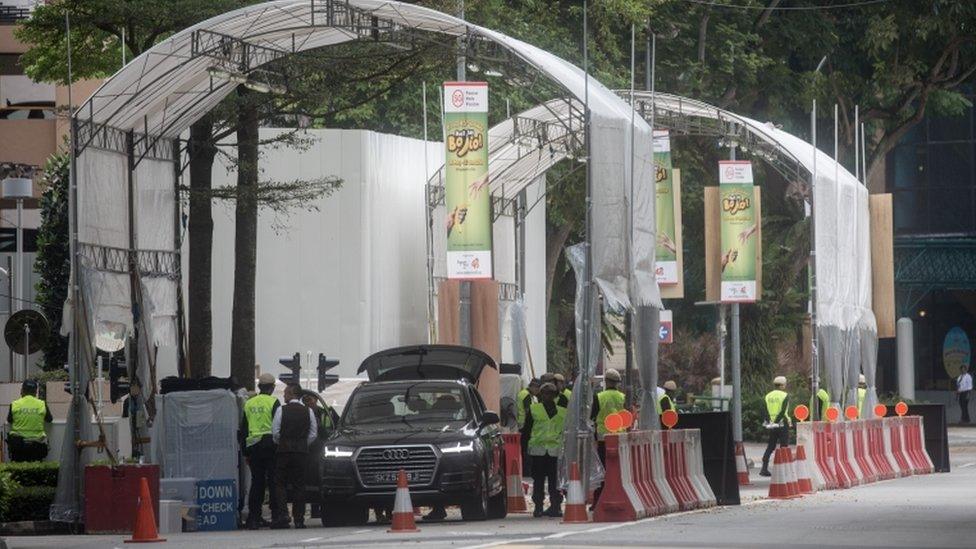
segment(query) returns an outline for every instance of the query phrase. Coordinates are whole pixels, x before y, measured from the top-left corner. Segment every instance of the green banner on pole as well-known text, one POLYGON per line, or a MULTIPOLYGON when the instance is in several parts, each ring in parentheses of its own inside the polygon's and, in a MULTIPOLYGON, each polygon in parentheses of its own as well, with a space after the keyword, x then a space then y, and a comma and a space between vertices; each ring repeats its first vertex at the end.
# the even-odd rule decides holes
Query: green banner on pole
POLYGON ((721 258, 721 292, 720 297, 722 302, 753 302, 757 300, 757 276, 759 220, 757 214, 753 184, 752 167, 750 161, 719 161, 720 180, 719 193, 720 206, 721 258))
POLYGON ((675 220, 673 176, 669 134, 668 130, 654 130, 654 157, 656 192, 656 227, 657 231, 656 254, 656 278, 658 283, 662 285, 673 285, 679 282, 678 274, 676 226, 675 220))
POLYGON ((488 86, 486 82, 446 82, 444 86, 444 129, 446 154, 445 171, 447 251, 448 277, 454 279, 492 279, 492 234, 491 203, 488 176, 488 86))

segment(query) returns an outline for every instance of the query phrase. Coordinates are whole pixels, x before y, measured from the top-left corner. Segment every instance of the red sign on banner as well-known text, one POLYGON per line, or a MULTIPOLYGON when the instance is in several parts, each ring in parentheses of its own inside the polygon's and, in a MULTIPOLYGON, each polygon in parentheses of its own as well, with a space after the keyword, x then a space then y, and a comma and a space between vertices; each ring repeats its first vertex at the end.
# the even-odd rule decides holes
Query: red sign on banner
POLYGON ((673 318, 672 311, 668 310, 661 310, 660 312, 659 343, 665 344, 669 344, 673 343, 673 318))

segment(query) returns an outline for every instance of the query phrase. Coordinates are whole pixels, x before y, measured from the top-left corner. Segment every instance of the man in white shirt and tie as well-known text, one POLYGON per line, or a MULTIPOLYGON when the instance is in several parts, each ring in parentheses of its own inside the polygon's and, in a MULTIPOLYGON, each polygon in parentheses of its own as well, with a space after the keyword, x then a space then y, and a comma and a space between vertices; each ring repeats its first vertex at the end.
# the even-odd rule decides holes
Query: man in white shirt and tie
POLYGON ((973 382, 972 377, 968 372, 968 366, 962 365, 960 374, 956 380, 957 386, 957 392, 959 405, 961 409, 961 419, 960 423, 965 424, 970 423, 969 408, 969 395, 973 388, 973 382))

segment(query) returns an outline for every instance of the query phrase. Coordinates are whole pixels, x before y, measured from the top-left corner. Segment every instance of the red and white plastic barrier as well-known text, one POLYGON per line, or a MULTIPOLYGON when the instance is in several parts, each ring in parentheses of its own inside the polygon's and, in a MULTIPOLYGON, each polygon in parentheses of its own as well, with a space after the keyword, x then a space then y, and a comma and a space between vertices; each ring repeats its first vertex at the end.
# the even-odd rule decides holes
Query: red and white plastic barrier
POLYGON ((821 422, 799 423, 797 430, 798 442, 806 447, 808 459, 812 466, 812 479, 815 487, 828 489, 845 488, 860 484, 916 474, 925 474, 934 472, 934 466, 925 449, 922 418, 917 416, 866 419, 834 423, 821 422))
POLYGON ((606 474, 603 488, 594 513, 594 520, 598 522, 622 522, 675 511, 715 505, 715 497, 704 476, 700 433, 698 429, 665 431, 632 431, 606 436, 606 474))

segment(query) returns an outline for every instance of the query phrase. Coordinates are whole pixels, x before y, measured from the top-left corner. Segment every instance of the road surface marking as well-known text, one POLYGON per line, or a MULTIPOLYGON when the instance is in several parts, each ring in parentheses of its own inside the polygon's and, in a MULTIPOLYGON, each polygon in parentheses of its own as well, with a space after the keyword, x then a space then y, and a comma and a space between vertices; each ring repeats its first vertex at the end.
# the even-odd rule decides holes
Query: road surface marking
MULTIPOLYGON (((633 521, 614 523, 587 529, 566 531, 549 535, 498 541, 472 546, 468 546, 462 549, 485 549, 504 545, 519 544, 550 539, 560 539, 576 535, 597 533, 633 525, 641 524, 666 518, 703 513, 720 507, 713 507, 709 508, 653 516, 633 521)), ((759 499, 741 503, 739 507, 770 503, 776 500, 766 499, 759 499)))
POLYGON ((323 539, 323 537, 312 537, 314 538, 303 539, 305 540, 300 540, 300 543, 310 543, 318 541, 323 539))
POLYGON ((966 468, 971 466, 976 465, 976 462, 968 462, 970 463, 963 464, 957 467, 960 468, 966 468))

